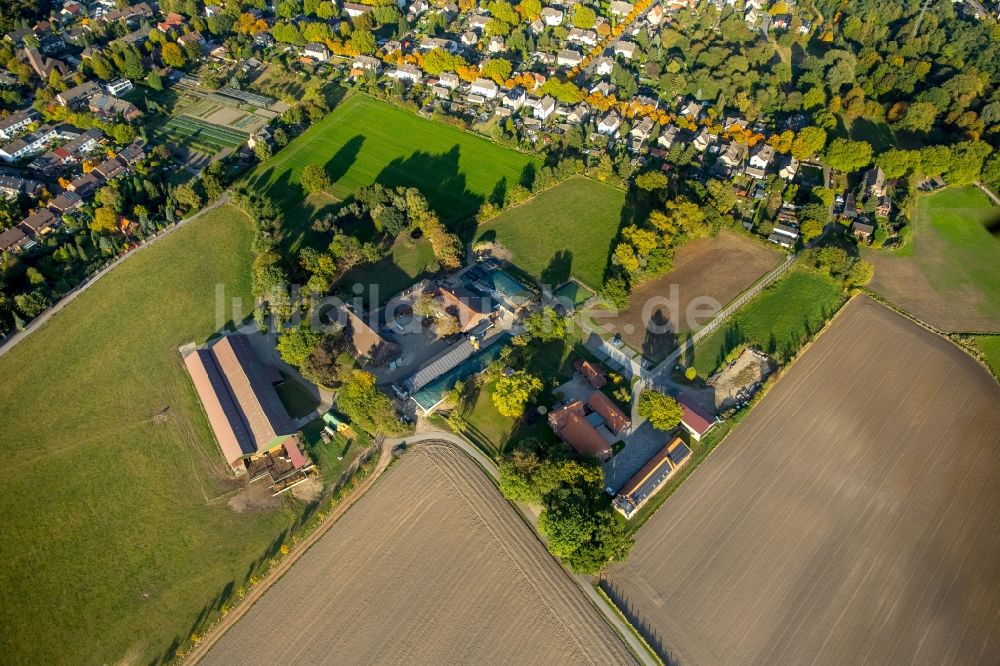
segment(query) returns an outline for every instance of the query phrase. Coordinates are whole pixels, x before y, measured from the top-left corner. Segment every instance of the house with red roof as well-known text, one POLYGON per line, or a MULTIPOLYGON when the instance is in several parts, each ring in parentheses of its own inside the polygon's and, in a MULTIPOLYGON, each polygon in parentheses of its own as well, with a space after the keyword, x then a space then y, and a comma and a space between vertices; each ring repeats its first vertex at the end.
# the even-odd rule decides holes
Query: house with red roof
POLYGON ((683 411, 681 425, 695 440, 699 440, 719 422, 719 418, 710 413, 692 400, 681 395, 677 400, 683 411))

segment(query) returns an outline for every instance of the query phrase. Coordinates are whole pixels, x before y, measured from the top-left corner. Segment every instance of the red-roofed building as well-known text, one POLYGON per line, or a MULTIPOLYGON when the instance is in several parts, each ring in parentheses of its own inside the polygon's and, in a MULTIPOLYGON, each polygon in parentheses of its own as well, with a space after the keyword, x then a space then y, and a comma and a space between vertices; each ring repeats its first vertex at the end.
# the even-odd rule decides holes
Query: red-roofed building
POLYGON ((584 358, 578 358, 574 363, 575 370, 580 373, 592 388, 599 389, 607 384, 605 373, 584 358))
POLYGON ((629 429, 631 423, 630 419, 601 391, 595 391, 587 398, 587 403, 590 408, 601 416, 609 430, 616 435, 620 435, 629 429))
POLYGON ((556 434, 579 454, 583 456, 594 456, 603 461, 611 457, 612 453, 611 445, 587 419, 586 409, 581 401, 575 401, 549 413, 548 419, 550 426, 556 434))
POLYGON ((682 396, 678 398, 678 402, 681 406, 683 411, 681 425, 695 440, 699 440, 710 430, 717 424, 719 419, 705 410, 699 405, 691 400, 682 396))

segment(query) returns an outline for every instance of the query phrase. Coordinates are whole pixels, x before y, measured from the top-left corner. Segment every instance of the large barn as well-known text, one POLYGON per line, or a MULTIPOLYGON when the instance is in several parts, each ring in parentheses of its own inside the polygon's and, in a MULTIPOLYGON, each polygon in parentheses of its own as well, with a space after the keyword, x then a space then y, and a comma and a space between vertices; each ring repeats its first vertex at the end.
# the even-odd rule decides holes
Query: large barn
POLYGON ((228 335, 204 347, 193 350, 185 356, 184 361, 226 461, 238 473, 260 467, 251 463, 261 458, 277 462, 285 461, 296 471, 310 465, 298 446, 295 425, 280 400, 272 380, 277 379, 254 355, 249 339, 243 335, 228 335))

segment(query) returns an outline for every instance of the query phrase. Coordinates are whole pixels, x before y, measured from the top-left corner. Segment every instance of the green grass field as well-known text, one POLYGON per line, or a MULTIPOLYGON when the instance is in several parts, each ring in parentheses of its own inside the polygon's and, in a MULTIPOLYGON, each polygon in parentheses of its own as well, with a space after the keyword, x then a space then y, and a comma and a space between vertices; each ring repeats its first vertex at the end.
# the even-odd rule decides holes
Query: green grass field
POLYGON ((442 219, 457 231, 468 231, 470 221, 481 203, 491 197, 495 191, 513 186, 540 164, 537 160, 451 126, 424 119, 408 111, 362 95, 355 95, 340 103, 334 111, 260 166, 249 178, 253 184, 266 190, 284 205, 292 237, 288 242, 294 247, 301 243, 312 218, 322 207, 303 203, 304 193, 298 181, 306 164, 315 164, 325 167, 333 182, 330 194, 340 199, 348 199, 357 188, 376 182, 391 186, 413 186, 419 188, 442 219))
POLYGON ((407 238, 398 238, 387 256, 375 263, 358 266, 346 274, 337 285, 338 292, 341 297, 354 298, 352 289, 359 284, 364 287, 362 297, 367 305, 374 299, 381 305, 386 303, 391 297, 429 274, 436 265, 432 247, 426 239, 422 238, 414 240, 407 238), (376 292, 372 291, 372 287, 377 287, 376 292))
POLYGON ((556 286, 566 281, 571 275, 592 288, 600 287, 613 240, 618 232, 625 203, 625 192, 584 177, 574 177, 538 195, 526 203, 512 208, 482 225, 476 231, 475 240, 496 242, 511 253, 511 261, 542 283, 556 286))
POLYGON ((981 353, 995 376, 1000 377, 1000 335, 982 335, 974 337, 974 343, 981 353))
POLYGON ((918 198, 911 243, 902 252, 870 251, 864 254, 876 265, 876 275, 871 288, 920 319, 947 331, 1000 331, 1000 240, 989 228, 1000 220, 1000 211, 983 192, 974 186, 944 189, 918 198))
POLYGON ((243 313, 249 312, 250 223, 238 210, 224 206, 136 254, 0 359, 0 403, 7 406, 0 430, 5 460, 0 497, 0 590, 0 643, 4 664, 155 662, 175 640, 187 640, 200 614, 210 615, 227 586, 235 590, 245 581, 250 564, 272 548, 299 515, 291 502, 274 509, 235 513, 222 495, 232 489, 210 430, 176 348, 186 342, 202 341, 216 329, 215 303, 216 285, 224 285, 227 297, 243 298, 243 313))
POLYGON ((787 275, 751 300, 728 321, 702 341, 695 345, 693 364, 700 377, 708 377, 718 368, 729 351, 744 343, 760 346, 764 351, 782 361, 791 357, 812 334, 819 330, 827 319, 832 316, 844 301, 844 296, 839 285, 826 276, 808 269, 793 268, 787 275))

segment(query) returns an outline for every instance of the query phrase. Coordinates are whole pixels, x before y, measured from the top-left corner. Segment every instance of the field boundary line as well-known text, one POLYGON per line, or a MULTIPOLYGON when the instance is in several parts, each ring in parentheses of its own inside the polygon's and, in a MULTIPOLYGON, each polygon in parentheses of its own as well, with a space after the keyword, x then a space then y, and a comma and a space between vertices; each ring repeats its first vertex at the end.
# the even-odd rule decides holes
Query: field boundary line
POLYGON ((299 544, 272 569, 264 577, 234 608, 217 622, 181 661, 196 665, 210 650, 254 605, 324 534, 352 507, 358 502, 390 466, 392 459, 392 447, 383 443, 375 466, 362 482, 338 503, 312 533, 299 544))
POLYGON ((16 333, 0 343, 0 358, 12 349, 95 283, 141 250, 150 246, 208 212, 222 205, 229 203, 229 194, 227 190, 217 200, 191 216, 187 217, 164 229, 157 234, 148 238, 135 248, 118 257, 109 264, 86 278, 43 312, 30 321, 23 330, 16 333))
POLYGON ((1000 333, 993 331, 958 331, 949 333, 940 329, 929 323, 924 321, 865 286, 860 292, 874 301, 927 330, 947 340, 971 357, 999 382, 1000 376, 997 376, 978 350, 971 348, 955 339, 968 336, 981 336, 1000 335, 1000 333))

